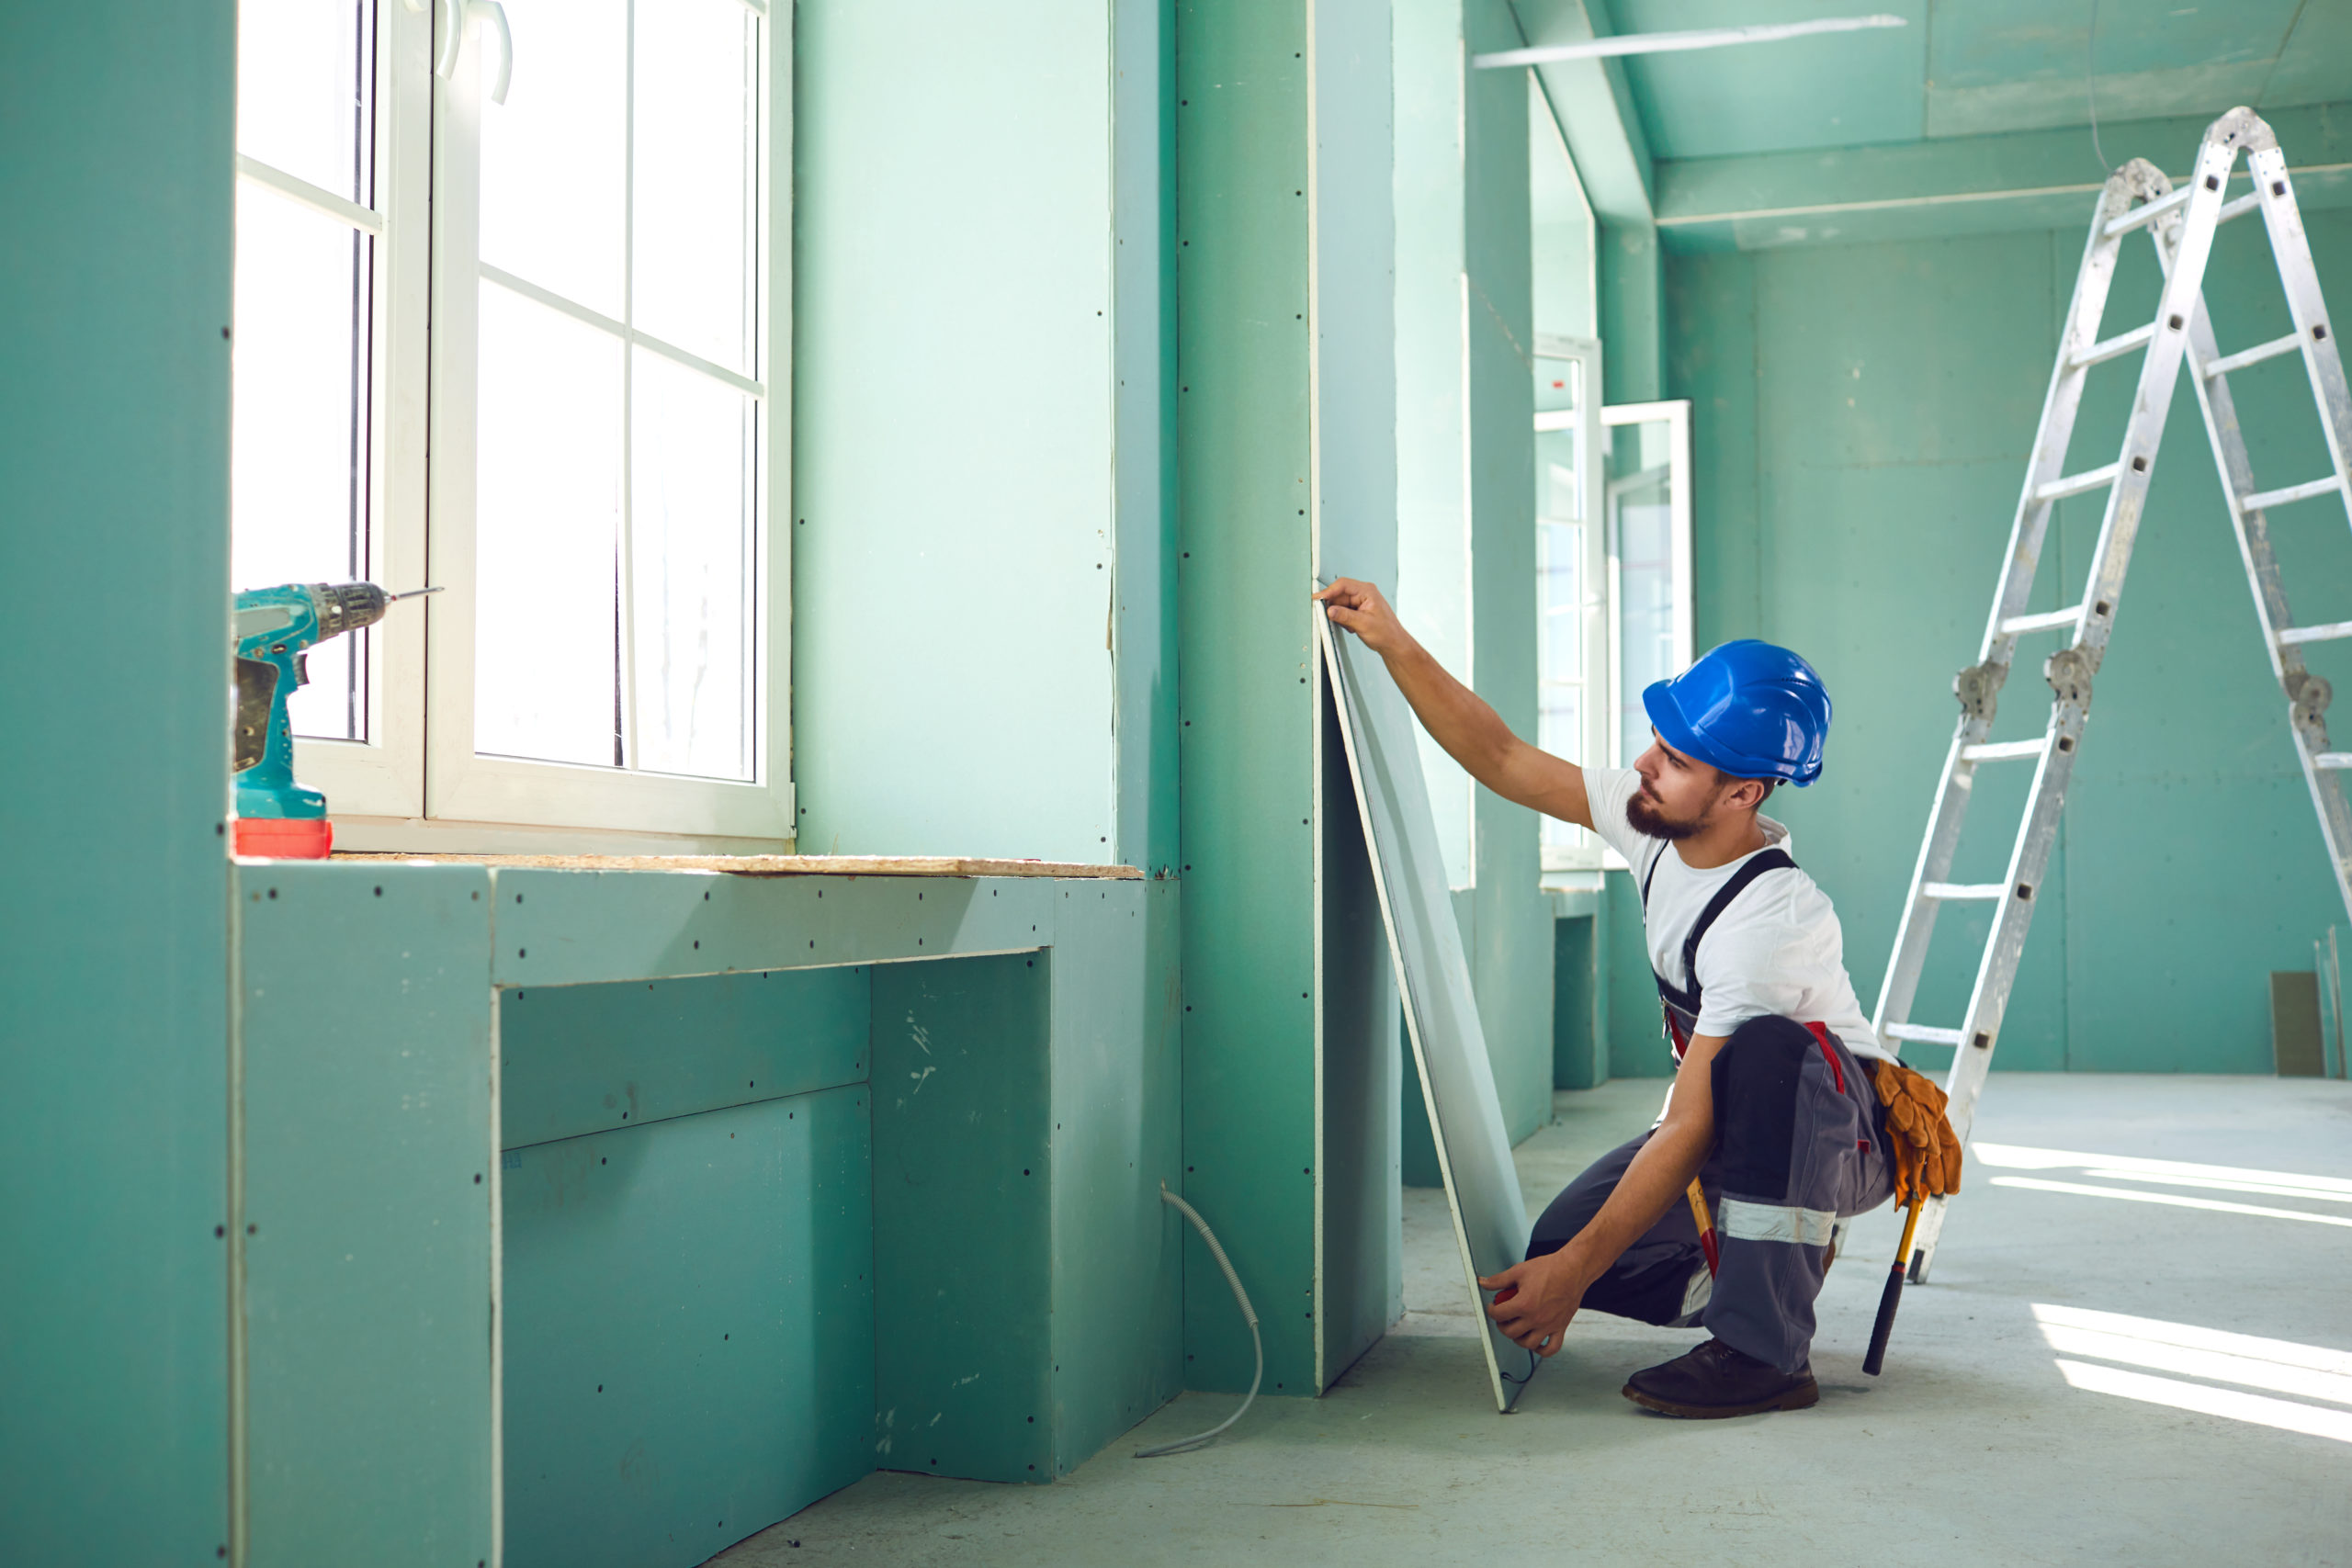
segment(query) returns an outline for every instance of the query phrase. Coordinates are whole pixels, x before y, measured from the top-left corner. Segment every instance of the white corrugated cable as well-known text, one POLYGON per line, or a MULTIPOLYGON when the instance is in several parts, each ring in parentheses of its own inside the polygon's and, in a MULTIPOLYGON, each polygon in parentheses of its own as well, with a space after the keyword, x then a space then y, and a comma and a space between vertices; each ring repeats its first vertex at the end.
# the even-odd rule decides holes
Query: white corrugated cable
POLYGON ((1227 1281, 1251 1333, 1256 1363, 1250 1390, 1239 1406, 1218 1426, 1190 1438, 1135 1452, 1136 1459, 1148 1459, 1187 1451, 1205 1445, 1234 1426, 1253 1402, 1263 1377, 1263 1350, 1257 1315, 1232 1265, 1204 1219, 1184 1200, 1168 1190, 1163 1180, 1160 1187, 1161 1201, 1178 1209, 1198 1232, 1227 1281))

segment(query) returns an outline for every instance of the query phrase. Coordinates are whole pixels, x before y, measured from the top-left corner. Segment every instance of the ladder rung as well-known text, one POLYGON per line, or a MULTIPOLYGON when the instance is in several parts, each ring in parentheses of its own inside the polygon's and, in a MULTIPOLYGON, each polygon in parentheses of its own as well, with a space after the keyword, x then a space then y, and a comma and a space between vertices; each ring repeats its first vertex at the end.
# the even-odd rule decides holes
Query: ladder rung
POLYGON ((2204 367, 2203 373, 2208 379, 2297 350, 2302 342, 2299 333, 2291 333, 2278 338, 2210 362, 2204 367))
POLYGON ((1895 1039, 1957 1046, 1962 1042, 1960 1030, 1904 1023, 1884 1025, 1879 1032, 1883 1035, 1895 1039))
POLYGON ((2219 209, 2216 219, 2217 225, 2228 222, 2253 209, 2258 203, 2260 192, 2255 191, 2225 203, 2219 209))
POLYGON ((1922 885, 1922 897, 1943 901, 1997 900, 2006 896, 2008 890, 2006 884, 1971 885, 1930 882, 1922 885))
POLYGON ((2281 646, 2288 646, 2352 637, 2352 621, 2286 628, 2278 634, 2277 640, 2281 646))
POLYGON ((2120 470, 2120 463, 2112 463, 2098 468, 2061 478, 2040 486, 2035 492, 2037 500, 2048 502, 2105 487, 2113 483, 2120 470))
POLYGON ((2324 771, 2352 769, 2352 752, 2331 751, 2313 754, 2312 761, 2313 767, 2324 771))
POLYGON ((2164 213, 2187 202, 2196 188, 2192 183, 2182 185, 2163 197, 2131 209, 2108 222, 2104 230, 2105 234, 2111 237, 2147 224, 2164 213))
POLYGON ((2261 492, 2245 497, 2238 502, 2241 512, 2260 511, 2338 491, 2342 488, 2342 480, 2336 477, 2332 477, 2275 491, 2261 492))
MULTIPOLYGON (((2006 618, 2001 624, 2001 633, 2006 637, 2072 626, 2078 620, 2082 608, 2077 605, 2059 610, 2006 618)), ((2038 750, 2041 742, 2033 742, 2038 750)))
POLYGON ((2095 344, 2075 355, 2071 363, 2077 367, 2086 367, 2144 347, 2154 339, 2156 323, 2151 322, 2137 329, 2095 344))
POLYGON ((1962 759, 1970 761, 1984 761, 2039 758, 2046 749, 2048 739, 2044 737, 2025 740, 1997 743, 1982 743, 1962 747, 1962 759))

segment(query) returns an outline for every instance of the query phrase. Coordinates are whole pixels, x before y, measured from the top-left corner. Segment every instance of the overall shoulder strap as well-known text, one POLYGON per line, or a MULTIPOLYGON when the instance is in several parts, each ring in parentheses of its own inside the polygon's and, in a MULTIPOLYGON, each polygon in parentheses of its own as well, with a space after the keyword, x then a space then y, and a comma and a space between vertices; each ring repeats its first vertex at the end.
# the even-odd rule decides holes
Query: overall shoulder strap
POLYGON ((1657 847, 1644 874, 1639 886, 1642 905, 1645 912, 1651 886, 1657 868, 1665 854, 1671 847, 1670 841, 1661 839, 1657 841, 1657 847))
POLYGON ((1695 971, 1695 957, 1702 939, 1721 915, 1755 879, 1769 872, 1781 868, 1795 869, 1796 863, 1785 851, 1776 846, 1753 854, 1718 890, 1694 923, 1682 949, 1684 986, 1694 996, 1698 990, 1695 971))

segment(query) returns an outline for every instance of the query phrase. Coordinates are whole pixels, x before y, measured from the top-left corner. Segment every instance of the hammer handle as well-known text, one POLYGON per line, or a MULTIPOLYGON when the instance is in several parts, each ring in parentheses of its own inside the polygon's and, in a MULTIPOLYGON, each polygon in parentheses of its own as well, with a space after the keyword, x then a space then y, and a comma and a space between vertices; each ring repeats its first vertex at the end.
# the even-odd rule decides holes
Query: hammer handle
POLYGON ((1880 1375, 1903 1290, 1924 1192, 1916 1191, 1909 1208, 1898 1253, 1883 1292, 1863 1370, 1868 1375, 1880 1375))

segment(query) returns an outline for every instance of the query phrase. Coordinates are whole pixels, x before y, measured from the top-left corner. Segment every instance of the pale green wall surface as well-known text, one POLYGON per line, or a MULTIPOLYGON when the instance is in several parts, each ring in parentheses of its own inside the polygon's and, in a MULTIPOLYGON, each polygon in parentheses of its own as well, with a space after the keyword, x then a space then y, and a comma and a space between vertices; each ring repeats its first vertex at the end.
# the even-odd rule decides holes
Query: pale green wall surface
POLYGON ((876 1399, 869 1089, 859 1084, 547 1143, 508 1153, 504 1164, 505 1562, 518 1568, 687 1568, 867 1472, 876 1399))
MULTIPOLYGON (((1153 280, 1114 269, 1114 15, 1102 0, 1062 0, 1005 11, 933 3, 882 6, 816 0, 798 7, 797 34, 794 560, 794 738, 801 847, 809 852, 962 853, 1104 863, 1116 840, 1148 855, 1152 840, 1119 833, 1120 725, 1148 720, 1159 601, 1152 530, 1145 529, 1125 616, 1145 715, 1123 714, 1114 675, 1122 503, 1151 513, 1159 503, 1156 412, 1140 388, 1123 404, 1115 367, 1145 362, 1160 332, 1153 280), (1150 443, 1121 480, 1122 434, 1150 443)), ((1140 243, 1150 236, 1149 208, 1125 213, 1140 243)))
POLYGON ((224 0, 161 6, 96 1, 60 9, 0 6, 0 657, 12 675, 0 700, 0 821, 7 825, 10 928, 0 971, 8 1008, 4 1050, 21 1127, 0 1156, 0 1243, 11 1262, 0 1289, 0 1386, 8 1392, 0 1439, 0 1557, 28 1562, 211 1562, 227 1540, 226 996, 227 536, 234 8, 224 0))
MULTIPOLYGON (((2082 227, 2051 231, 1673 258, 1671 390, 1694 399, 1698 645, 1750 634, 1794 646, 1820 668, 1838 708, 1824 781, 1775 797, 1803 863, 1839 906, 1849 970, 1866 1008, 1873 1001, 1951 723, 1951 673, 1973 660, 2081 248, 2082 227)), ((2267 670, 2200 420, 2185 378, 2174 406, 2068 802, 2046 907, 2034 921, 2000 1044, 2000 1067, 2268 1072, 2265 973, 2309 966, 2312 939, 2343 918, 2267 670)), ((2325 470, 2306 381, 2290 358, 2232 378, 2259 482, 2282 486, 2325 470)), ((2352 555, 2340 506, 2323 501, 2281 510, 2273 524, 2301 617, 2339 619, 2352 604, 2352 555)), ((2237 224, 2222 233, 2205 288, 2224 351, 2278 335, 2287 326, 2259 229, 2237 224)), ((1998 876, 2026 782, 1993 770, 1978 791, 1954 875, 1967 881, 1998 876)), ((1966 998, 1984 925, 1945 916, 1914 1016, 1949 1024, 1966 998)), ((2064 502, 2031 604, 2051 609, 2077 597, 2102 496, 2064 502)), ((2067 468, 2111 461, 2137 361, 2127 358, 2096 371, 2067 468)), ((2047 714, 2046 636, 2024 647, 2004 693, 1996 739, 2037 735, 2047 714)), ((2126 330, 2154 310, 2155 271, 2143 242, 2125 252, 2104 331, 2126 330)), ((2323 288, 2352 298, 2352 217, 2325 211, 2309 221, 2323 288)), ((1950 1053, 1912 1046, 1905 1054, 1934 1066, 1950 1053)))

